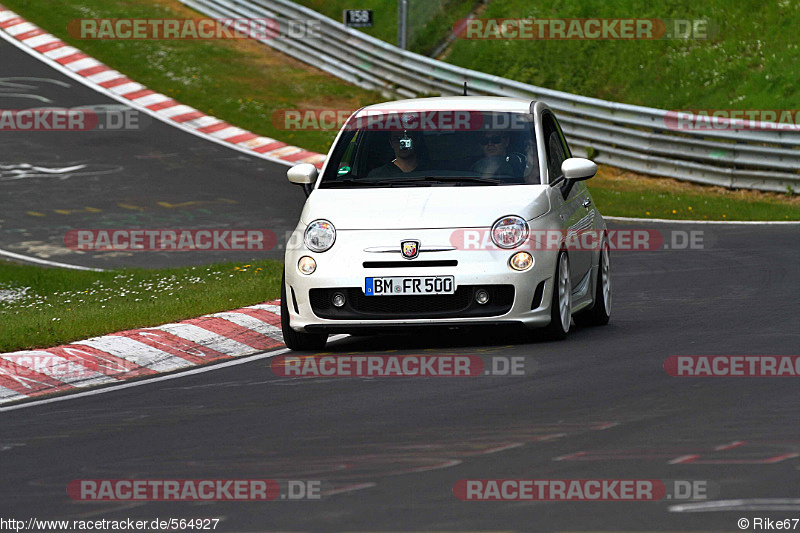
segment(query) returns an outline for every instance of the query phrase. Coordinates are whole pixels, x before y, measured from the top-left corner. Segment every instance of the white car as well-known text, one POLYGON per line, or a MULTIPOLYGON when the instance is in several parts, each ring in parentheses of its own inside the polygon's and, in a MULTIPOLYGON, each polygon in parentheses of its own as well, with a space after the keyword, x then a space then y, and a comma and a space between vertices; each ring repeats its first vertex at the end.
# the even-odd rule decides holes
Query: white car
POLYGON ((363 108, 353 115, 339 133, 320 173, 312 164, 299 164, 288 171, 289 182, 304 185, 308 197, 292 240, 298 244, 287 246, 281 297, 282 330, 286 345, 293 350, 321 350, 332 333, 377 334, 400 328, 439 326, 461 327, 515 323, 530 329, 543 327, 550 338, 564 339, 574 318, 578 325, 606 324, 609 320, 611 301, 609 246, 605 221, 595 207, 584 181, 596 174, 597 166, 587 159, 574 158, 553 112, 543 102, 501 97, 440 97, 389 102, 363 108))

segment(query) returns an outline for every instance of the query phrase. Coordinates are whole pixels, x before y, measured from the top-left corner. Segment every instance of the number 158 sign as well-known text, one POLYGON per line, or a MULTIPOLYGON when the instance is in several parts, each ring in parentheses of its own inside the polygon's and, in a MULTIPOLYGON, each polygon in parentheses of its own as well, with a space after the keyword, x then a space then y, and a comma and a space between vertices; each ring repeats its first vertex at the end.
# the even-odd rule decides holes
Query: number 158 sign
POLYGON ((357 9, 343 10, 344 25, 351 27, 373 27, 373 14, 372 10, 357 9))

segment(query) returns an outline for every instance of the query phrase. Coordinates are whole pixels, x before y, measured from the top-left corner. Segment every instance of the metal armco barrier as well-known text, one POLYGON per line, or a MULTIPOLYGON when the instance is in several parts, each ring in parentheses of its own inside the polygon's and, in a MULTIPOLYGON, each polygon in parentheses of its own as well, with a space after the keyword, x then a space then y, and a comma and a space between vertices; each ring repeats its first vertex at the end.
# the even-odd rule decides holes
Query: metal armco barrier
POLYGON ((667 126, 667 110, 612 102, 546 89, 456 66, 404 50, 345 26, 314 11, 286 0, 180 0, 184 4, 210 16, 221 18, 269 18, 278 20, 281 28, 289 28, 289 21, 318 21, 321 37, 280 38, 260 40, 266 45, 363 88, 381 91, 388 98, 462 94, 465 80, 472 95, 510 96, 537 99, 545 102, 555 110, 571 145, 580 153, 593 149, 595 161, 628 170, 710 185, 781 192, 800 190, 800 131, 730 129, 702 131, 677 130, 667 126))

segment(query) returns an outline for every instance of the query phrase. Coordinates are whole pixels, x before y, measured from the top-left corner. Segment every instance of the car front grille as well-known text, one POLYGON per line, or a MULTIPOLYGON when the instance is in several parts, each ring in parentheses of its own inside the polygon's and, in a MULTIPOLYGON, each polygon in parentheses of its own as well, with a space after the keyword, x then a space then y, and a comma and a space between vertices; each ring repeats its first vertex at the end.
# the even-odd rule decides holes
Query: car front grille
POLYGON ((453 295, 410 295, 388 296, 366 296, 361 288, 337 288, 311 289, 309 293, 312 310, 317 317, 328 319, 404 319, 481 317, 498 316, 506 313, 511 309, 514 299, 514 285, 505 285, 467 286, 459 286, 453 295), (483 305, 476 304, 474 296, 477 289, 484 289, 490 294, 489 302, 483 305), (346 296, 346 304, 340 308, 334 307, 330 300, 337 291, 346 296))

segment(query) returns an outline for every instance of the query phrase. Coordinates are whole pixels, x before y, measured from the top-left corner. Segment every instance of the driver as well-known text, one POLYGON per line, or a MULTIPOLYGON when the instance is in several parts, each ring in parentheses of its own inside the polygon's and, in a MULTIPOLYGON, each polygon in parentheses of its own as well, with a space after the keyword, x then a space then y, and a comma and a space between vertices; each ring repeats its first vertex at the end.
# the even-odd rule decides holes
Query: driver
POLYGON ((422 135, 418 132, 411 132, 405 131, 391 131, 389 139, 390 145, 394 151, 395 159, 381 166, 374 169, 368 173, 368 177, 391 177, 400 176, 412 172, 420 167, 421 159, 421 149, 422 135))
POLYGON ((476 173, 482 177, 490 177, 502 175, 512 176, 514 172, 507 156, 507 151, 510 141, 510 136, 508 132, 504 131, 486 131, 481 134, 479 142, 482 148, 484 154, 484 158, 480 159, 471 167, 471 171, 476 173))

